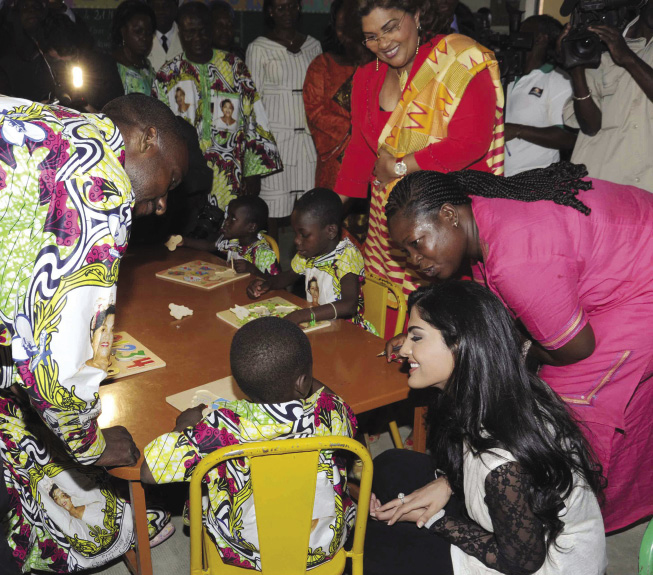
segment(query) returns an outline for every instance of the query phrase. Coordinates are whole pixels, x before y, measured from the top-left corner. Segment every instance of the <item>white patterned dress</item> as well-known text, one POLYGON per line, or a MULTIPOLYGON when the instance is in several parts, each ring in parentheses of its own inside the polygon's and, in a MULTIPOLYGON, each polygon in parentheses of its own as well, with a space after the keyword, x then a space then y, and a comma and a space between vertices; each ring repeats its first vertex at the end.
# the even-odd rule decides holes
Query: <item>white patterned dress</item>
POLYGON ((298 53, 292 53, 280 44, 261 35, 248 46, 246 57, 247 63, 268 115, 271 130, 276 140, 284 167, 283 171, 264 178, 261 183, 261 196, 268 205, 270 218, 282 218, 290 215, 296 199, 314 187, 317 162, 317 153, 307 123, 303 97, 303 86, 308 67, 315 57, 322 53, 320 43, 309 35, 298 53))

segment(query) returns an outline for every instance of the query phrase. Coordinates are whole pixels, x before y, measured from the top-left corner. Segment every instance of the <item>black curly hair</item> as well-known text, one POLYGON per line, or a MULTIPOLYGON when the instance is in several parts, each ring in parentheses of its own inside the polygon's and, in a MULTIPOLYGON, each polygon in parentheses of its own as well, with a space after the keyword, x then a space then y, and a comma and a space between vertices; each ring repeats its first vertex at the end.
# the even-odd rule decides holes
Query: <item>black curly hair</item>
POLYGON ((592 188, 592 182, 581 179, 588 174, 584 165, 577 165, 567 162, 559 162, 548 167, 528 171, 509 177, 500 177, 489 173, 472 170, 444 173, 429 171, 414 172, 399 181, 390 194, 385 209, 386 216, 389 221, 397 212, 413 215, 417 213, 436 212, 445 203, 456 205, 469 204, 472 196, 509 199, 526 202, 549 200, 557 204, 571 207, 586 215, 590 214, 591 209, 578 199, 577 195, 580 190, 588 190, 592 188))

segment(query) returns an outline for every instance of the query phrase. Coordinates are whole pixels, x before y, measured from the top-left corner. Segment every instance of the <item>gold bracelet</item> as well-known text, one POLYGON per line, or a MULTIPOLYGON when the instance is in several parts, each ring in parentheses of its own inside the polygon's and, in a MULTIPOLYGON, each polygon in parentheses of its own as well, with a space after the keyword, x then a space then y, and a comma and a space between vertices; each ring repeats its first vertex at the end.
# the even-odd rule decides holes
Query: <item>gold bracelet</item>
POLYGON ((592 93, 591 89, 590 89, 588 94, 587 95, 582 97, 578 97, 572 94, 572 99, 575 101, 583 101, 588 99, 591 97, 592 93))
POLYGON ((334 303, 330 302, 330 304, 333 308, 334 312, 334 318, 332 319, 337 319, 338 314, 337 313, 336 307, 335 307, 334 303))

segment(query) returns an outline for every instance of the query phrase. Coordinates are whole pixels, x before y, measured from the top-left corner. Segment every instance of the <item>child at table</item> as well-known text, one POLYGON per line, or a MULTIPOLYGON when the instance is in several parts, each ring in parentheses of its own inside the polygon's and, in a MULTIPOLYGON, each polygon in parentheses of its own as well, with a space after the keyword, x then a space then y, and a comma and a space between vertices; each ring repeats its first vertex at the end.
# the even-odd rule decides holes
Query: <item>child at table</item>
POLYGON ((269 243, 260 233, 267 226, 268 214, 268 207, 264 200, 256 196, 241 196, 232 200, 228 205, 220 237, 215 243, 207 240, 184 237, 178 245, 209 251, 218 251, 228 262, 233 260, 234 269, 239 273, 248 273, 260 277, 273 276, 279 274, 280 270, 276 255, 269 243))
MULTIPOLYGON (((175 429, 151 442, 144 450, 145 460, 141 469, 141 481, 148 483, 165 483, 189 481, 195 467, 202 457, 224 446, 255 441, 331 435, 353 437, 356 427, 355 417, 345 402, 312 377, 312 354, 309 340, 298 326, 274 316, 251 321, 237 331, 231 345, 230 360, 233 376, 240 388, 251 400, 229 401, 221 400, 218 407, 202 418, 202 406, 187 410, 178 417, 175 429)), ((260 571, 261 567, 248 459, 220 464, 208 474, 209 503, 205 515, 205 524, 225 563, 260 571)), ((344 462, 331 451, 324 451, 320 454, 307 567, 313 567, 331 558, 344 544, 354 524, 355 506, 349 496, 344 462)))
POLYGON ((298 251, 291 263, 291 269, 271 278, 254 279, 246 289, 250 298, 255 299, 271 290, 283 289, 293 284, 300 276, 304 275, 307 297, 311 302, 311 307, 294 311, 284 318, 298 324, 307 323, 312 326, 316 321, 351 318, 352 322, 376 334, 374 327, 363 318, 363 307, 362 285, 364 281, 364 266, 362 254, 348 238, 341 239, 342 203, 336 192, 322 188, 315 188, 303 195, 295 204, 291 217, 291 224, 295 233, 294 243, 298 251))

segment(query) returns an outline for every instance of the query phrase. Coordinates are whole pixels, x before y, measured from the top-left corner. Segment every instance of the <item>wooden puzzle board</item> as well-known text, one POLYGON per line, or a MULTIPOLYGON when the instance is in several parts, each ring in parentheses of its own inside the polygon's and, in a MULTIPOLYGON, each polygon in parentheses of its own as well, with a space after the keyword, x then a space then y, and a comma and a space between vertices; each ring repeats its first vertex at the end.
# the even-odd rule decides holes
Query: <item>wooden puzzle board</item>
POLYGON ((162 271, 155 274, 157 278, 184 284, 206 290, 211 290, 218 287, 249 276, 247 273, 240 274, 230 267, 210 263, 200 260, 195 260, 162 271))
POLYGON ((118 379, 130 375, 165 367, 166 363, 147 348, 126 332, 116 332, 113 336, 112 352, 111 362, 107 374, 107 379, 118 379))
MULTIPOLYGON (((238 329, 253 320, 262 317, 274 316, 275 317, 283 317, 295 310, 300 309, 300 307, 280 297, 274 297, 268 299, 254 302, 245 306, 240 306, 249 309, 251 314, 243 319, 239 319, 237 315, 230 310, 226 310, 216 313, 217 317, 238 329)), ((300 326, 306 332, 314 331, 326 327, 330 325, 330 321, 319 321, 315 326, 309 327, 300 326)))
POLYGON ((214 401, 218 399, 223 399, 231 401, 235 400, 248 399, 237 385, 232 375, 167 397, 165 401, 180 411, 183 411, 193 406, 195 397, 198 400, 206 398, 203 402, 210 406, 210 401, 214 401))

